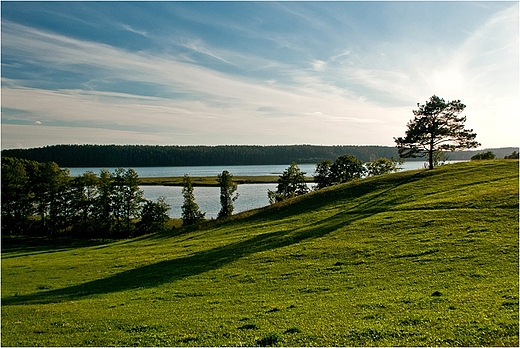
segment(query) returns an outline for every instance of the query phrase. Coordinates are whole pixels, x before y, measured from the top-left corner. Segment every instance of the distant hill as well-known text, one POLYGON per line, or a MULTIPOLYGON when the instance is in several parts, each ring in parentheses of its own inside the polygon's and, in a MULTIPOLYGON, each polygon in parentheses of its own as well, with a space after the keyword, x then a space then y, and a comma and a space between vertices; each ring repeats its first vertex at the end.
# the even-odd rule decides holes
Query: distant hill
MULTIPOLYGON (((257 165, 301 163, 317 163, 326 159, 334 160, 341 155, 350 154, 363 161, 370 161, 381 157, 392 158, 399 158, 396 147, 380 146, 326 146, 304 145, 268 146, 246 145, 204 146, 163 146, 141 145, 55 145, 38 148, 2 150, 2 157, 13 157, 44 162, 52 161, 63 167, 139 167, 172 166, 234 165, 257 165)), ((457 152, 448 154, 449 160, 468 160, 476 153, 492 150, 499 159, 518 150, 518 148, 507 148, 457 152)))

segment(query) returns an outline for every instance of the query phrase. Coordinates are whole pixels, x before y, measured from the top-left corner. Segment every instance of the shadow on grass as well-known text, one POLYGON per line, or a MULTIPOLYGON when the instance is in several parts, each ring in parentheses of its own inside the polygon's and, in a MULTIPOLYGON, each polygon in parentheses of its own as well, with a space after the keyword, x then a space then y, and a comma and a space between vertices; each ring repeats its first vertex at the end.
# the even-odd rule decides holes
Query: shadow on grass
POLYGON ((90 296, 129 290, 135 288, 148 288, 174 282, 190 276, 195 276, 211 270, 217 269, 250 254, 283 247, 310 239, 319 238, 345 225, 366 217, 366 214, 357 214, 345 212, 317 222, 312 222, 304 227, 288 231, 284 231, 262 234, 246 240, 205 251, 185 257, 164 261, 119 273, 112 276, 61 289, 51 290, 27 295, 7 297, 2 299, 2 306, 52 303, 75 300, 90 296))
POLYGON ((114 242, 116 240, 100 239, 80 239, 64 237, 55 238, 55 239, 50 238, 22 237, 3 237, 1 249, 3 259, 20 257, 39 254, 52 253, 71 250, 84 247, 97 246, 106 246, 114 242))
MULTIPOLYGON (((112 276, 61 289, 51 290, 27 295, 7 297, 2 299, 2 306, 13 305, 48 303, 76 300, 89 296, 123 291, 135 288, 148 288, 170 283, 216 269, 249 255, 295 244, 303 241, 322 237, 340 228, 384 210, 390 205, 394 204, 396 197, 384 198, 386 194, 404 184, 418 179, 420 174, 401 176, 383 181, 383 185, 368 182, 351 185, 336 191, 332 191, 328 194, 317 192, 307 197, 303 196, 295 200, 293 204, 268 207, 251 216, 247 216, 243 219, 209 223, 207 227, 216 226, 224 224, 231 228, 236 223, 241 224, 250 219, 256 221, 267 219, 271 221, 306 212, 312 212, 337 200, 354 200, 375 189, 380 189, 380 193, 358 202, 355 206, 319 221, 310 221, 304 226, 288 231, 282 231, 262 234, 243 241, 204 251, 185 257, 159 262, 119 273, 112 276)), ((162 238, 157 235, 144 238, 162 238)))

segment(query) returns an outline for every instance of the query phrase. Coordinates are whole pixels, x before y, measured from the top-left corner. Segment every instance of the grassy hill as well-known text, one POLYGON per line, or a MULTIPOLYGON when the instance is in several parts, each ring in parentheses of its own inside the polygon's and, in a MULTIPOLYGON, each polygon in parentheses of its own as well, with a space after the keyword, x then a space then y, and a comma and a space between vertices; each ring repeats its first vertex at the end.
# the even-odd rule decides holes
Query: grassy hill
POLYGON ((2 346, 227 346, 231 345, 340 346, 384 345, 389 346, 518 346, 518 283, 519 277, 518 224, 518 161, 486 161, 450 165, 431 170, 410 171, 361 180, 316 192, 270 207, 240 214, 226 222, 212 222, 179 235, 156 235, 104 245, 81 247, 36 247, 29 249, 2 248, 2 346))

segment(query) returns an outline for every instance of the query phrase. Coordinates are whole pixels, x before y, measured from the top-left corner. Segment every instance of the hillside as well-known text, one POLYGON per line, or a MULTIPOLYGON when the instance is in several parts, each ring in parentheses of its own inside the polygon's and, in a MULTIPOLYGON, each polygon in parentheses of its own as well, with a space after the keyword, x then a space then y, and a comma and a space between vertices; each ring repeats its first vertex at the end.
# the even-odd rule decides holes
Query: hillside
POLYGON ((518 161, 484 161, 453 164, 427 171, 410 171, 361 180, 315 192, 281 204, 237 215, 227 222, 212 222, 179 235, 153 235, 138 239, 87 247, 36 247, 24 250, 2 248, 2 346, 231 346, 279 345, 292 346, 478 346, 518 346, 518 194, 518 161))

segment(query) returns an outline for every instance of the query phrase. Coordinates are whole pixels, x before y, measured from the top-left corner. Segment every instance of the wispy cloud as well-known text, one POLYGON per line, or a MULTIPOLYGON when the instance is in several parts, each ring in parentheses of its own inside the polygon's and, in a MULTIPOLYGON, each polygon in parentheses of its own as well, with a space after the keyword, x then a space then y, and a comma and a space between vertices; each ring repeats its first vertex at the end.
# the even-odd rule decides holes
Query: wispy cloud
MULTIPOLYGON (((376 41, 369 48, 358 40, 349 41, 333 30, 339 21, 331 10, 325 17, 311 16, 310 7, 274 3, 264 5, 292 16, 290 24, 298 25, 305 21, 314 29, 315 37, 300 35, 296 29, 277 36, 276 29, 262 30, 264 18, 260 12, 249 27, 243 22, 188 11, 180 14, 183 19, 228 31, 236 31, 243 40, 238 45, 218 44, 223 40, 184 34, 168 37, 125 21, 116 22, 121 30, 145 37, 161 47, 147 50, 131 50, 102 41, 75 37, 6 20, 2 21, 2 65, 25 73, 2 78, 2 108, 24 111, 10 114, 10 121, 25 120, 28 134, 43 128, 60 136, 47 136, 65 143, 65 130, 81 139, 101 139, 100 134, 129 142, 210 144, 241 143, 393 144, 393 137, 401 135, 415 105, 435 93, 447 99, 463 99, 482 143, 493 146, 498 130, 488 126, 490 113, 499 121, 518 126, 518 32, 511 34, 511 30, 518 27, 518 6, 511 6, 490 17, 482 27, 466 34, 466 39, 456 46, 409 42, 403 38, 390 42, 376 41), (321 51, 328 35, 335 45, 321 51), (249 40, 257 46, 248 47, 249 40)), ((23 125, 4 123, 2 147, 15 146, 23 125)), ((501 136, 504 142, 517 143, 511 132, 501 136)), ((354 20, 348 19, 347 27, 360 32, 354 20)))
POLYGON ((147 37, 150 35, 145 31, 136 29, 131 26, 126 24, 121 23, 119 24, 122 29, 145 37, 147 37))

